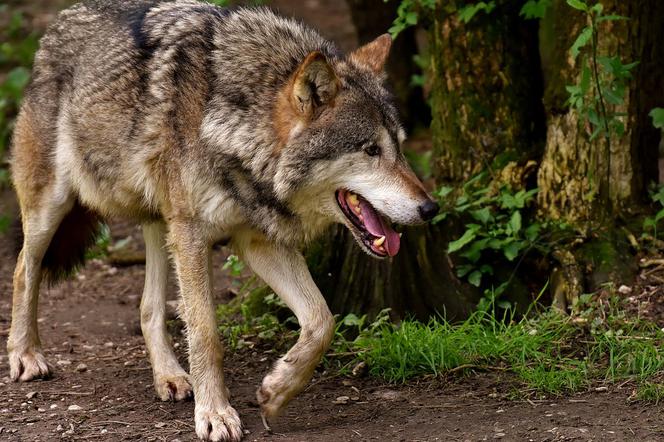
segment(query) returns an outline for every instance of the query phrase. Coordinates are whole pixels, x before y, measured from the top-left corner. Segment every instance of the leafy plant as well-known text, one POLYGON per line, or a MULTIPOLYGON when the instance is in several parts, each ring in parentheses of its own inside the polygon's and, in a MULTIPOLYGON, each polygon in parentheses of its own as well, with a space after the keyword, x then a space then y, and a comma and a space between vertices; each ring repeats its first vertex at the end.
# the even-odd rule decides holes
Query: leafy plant
POLYGON ((488 14, 495 9, 495 1, 491 1, 487 2, 481 1, 481 2, 470 4, 464 6, 458 10, 458 16, 460 20, 467 24, 478 12, 482 11, 488 14))
POLYGON ((520 15, 527 19, 540 19, 544 17, 548 8, 552 5, 552 0, 528 0, 522 7, 520 11, 520 15))
POLYGON ((650 190, 650 197, 653 202, 657 205, 659 209, 654 216, 645 218, 643 224, 643 228, 644 232, 652 232, 654 238, 657 238, 658 228, 659 223, 664 217, 664 185, 650 190))
MULTIPOLYGON (((465 225, 465 232, 458 238, 449 243, 448 253, 452 253, 463 259, 463 263, 455 268, 457 276, 478 287, 482 284, 483 279, 494 274, 493 261, 499 256, 511 262, 532 247, 543 247, 538 241, 543 225, 536 221, 524 221, 523 211, 534 201, 537 189, 513 191, 506 184, 494 189, 488 172, 482 172, 474 177, 457 190, 449 187, 442 187, 436 194, 440 200, 443 208, 440 214, 435 217, 433 222, 438 223, 453 215, 465 225)), ((501 281, 491 293, 499 296, 506 287, 505 281, 501 281)))
MULTIPOLYGON (((567 0, 567 4, 573 8, 583 12, 587 17, 588 25, 582 29, 570 49, 571 56, 576 59, 583 53, 579 83, 565 87, 569 94, 568 104, 575 108, 581 117, 591 125, 589 140, 592 141, 601 136, 604 140, 604 156, 606 160, 606 177, 607 189, 610 189, 611 175, 611 136, 622 137, 625 131, 625 113, 617 110, 624 102, 628 82, 632 77, 631 71, 639 62, 623 64, 619 55, 600 55, 598 42, 601 23, 629 19, 618 15, 605 15, 603 6, 600 2, 590 7, 585 0, 567 0), (588 54, 583 52, 589 46, 588 54)), ((610 196, 607 190, 606 198, 610 205, 610 196)))
POLYGON ((242 277, 242 272, 245 268, 245 264, 241 261, 237 255, 230 254, 227 258, 221 270, 225 270, 229 271, 230 275, 236 278, 242 277))
POLYGON ((664 129, 664 108, 653 108, 649 114, 653 121, 653 124, 655 128, 664 129))
MULTIPOLYGON (((397 16, 388 31, 394 40, 401 32, 410 27, 417 25, 423 11, 433 11, 437 4, 437 0, 402 0, 397 9, 397 16)), ((383 1, 387 2, 390 0, 385 0, 383 1)))

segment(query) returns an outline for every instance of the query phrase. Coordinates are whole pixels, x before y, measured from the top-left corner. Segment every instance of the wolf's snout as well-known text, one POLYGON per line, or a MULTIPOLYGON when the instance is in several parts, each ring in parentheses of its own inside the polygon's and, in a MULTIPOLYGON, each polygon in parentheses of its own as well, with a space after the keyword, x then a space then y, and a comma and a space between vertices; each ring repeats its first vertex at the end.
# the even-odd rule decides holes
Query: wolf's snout
POLYGON ((426 202, 418 207, 418 211, 423 221, 429 221, 438 213, 439 209, 439 205, 435 202, 431 200, 427 200, 426 202))

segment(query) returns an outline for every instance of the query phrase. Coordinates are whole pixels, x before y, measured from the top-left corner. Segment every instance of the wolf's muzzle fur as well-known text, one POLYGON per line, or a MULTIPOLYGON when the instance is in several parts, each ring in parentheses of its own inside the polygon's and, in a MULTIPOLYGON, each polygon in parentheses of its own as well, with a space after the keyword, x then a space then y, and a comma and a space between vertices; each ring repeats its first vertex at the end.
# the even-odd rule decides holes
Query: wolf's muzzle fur
POLYGON ((221 238, 231 238, 234 249, 295 313, 302 328, 299 340, 265 377, 257 394, 264 418, 274 417, 307 383, 333 336, 334 319, 310 276, 299 248, 335 221, 346 224, 366 252, 379 257, 397 254, 400 240, 391 223, 414 224, 431 218, 438 210, 405 161, 399 147, 405 137, 390 95, 384 87, 383 67, 392 40, 385 35, 345 56, 310 28, 261 8, 227 10, 191 0, 89 0, 62 12, 43 37, 14 134, 12 172, 21 210, 24 239, 14 275, 12 322, 8 343, 11 379, 25 381, 50 376, 51 369, 43 355, 37 329, 37 300, 41 278, 57 279, 81 261, 101 217, 124 216, 143 224, 146 247, 146 278, 141 307, 141 324, 153 369, 155 390, 162 400, 179 400, 195 396, 195 431, 201 439, 238 441, 243 436, 238 415, 229 403, 222 370, 222 346, 216 331, 210 272, 210 245, 221 238), (183 371, 170 347, 165 325, 165 297, 170 258, 174 264, 180 288, 190 354, 190 373, 183 371))

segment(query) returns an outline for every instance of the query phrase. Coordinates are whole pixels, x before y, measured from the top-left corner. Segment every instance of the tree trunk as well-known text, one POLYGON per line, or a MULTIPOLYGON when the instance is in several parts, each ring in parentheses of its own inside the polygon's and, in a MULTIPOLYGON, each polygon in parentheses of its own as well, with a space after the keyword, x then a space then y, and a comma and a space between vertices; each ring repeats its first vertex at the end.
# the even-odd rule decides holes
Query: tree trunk
MULTIPOLYGON (((543 145, 544 114, 538 98, 541 94, 536 28, 518 18, 518 7, 498 7, 491 15, 467 26, 459 23, 455 8, 447 6, 436 11, 430 37, 433 72, 433 135, 435 148, 433 158, 439 183, 452 181, 458 183, 494 160, 497 155, 509 148, 516 153, 515 158, 529 158, 543 145), (474 153, 469 159, 468 146, 474 153)), ((397 316, 409 314, 424 320, 437 312, 458 319, 473 310, 481 294, 479 290, 458 279, 446 250, 451 235, 459 230, 458 226, 441 225, 405 229, 400 254, 390 260, 378 261, 365 255, 346 231, 340 230, 310 250, 308 256, 316 280, 334 312, 343 314, 349 312, 373 314, 389 306, 397 316)))
POLYGON ((432 73, 434 77, 433 104, 433 124, 435 167, 439 181, 459 183, 491 165, 498 156, 520 160, 537 157, 543 146, 544 112, 541 104, 542 84, 537 39, 537 26, 535 22, 524 20, 518 15, 522 2, 502 1, 490 13, 478 12, 467 25, 460 21, 454 11, 468 2, 462 1, 448 1, 438 8, 432 31, 432 73))
POLYGON ((610 280, 619 283, 621 279, 629 279, 629 248, 623 235, 616 230, 617 222, 634 212, 647 196, 647 185, 658 180, 657 160, 660 131, 653 127, 648 115, 651 108, 664 104, 664 66, 661 62, 664 58, 664 2, 657 0, 603 0, 604 14, 615 14, 631 17, 628 21, 605 22, 599 25, 598 52, 602 55, 620 54, 623 63, 640 62, 633 71, 624 102, 614 110, 626 113, 624 134, 621 138, 612 134, 609 147, 601 136, 590 142, 591 128, 575 110, 566 105, 568 95, 565 86, 579 83, 582 56, 575 60, 568 51, 587 22, 584 14, 569 7, 564 0, 555 0, 542 22, 540 39, 545 81, 544 101, 548 119, 547 140, 544 157, 538 175, 540 215, 550 219, 564 221, 592 234, 583 246, 572 251, 577 260, 570 261, 570 253, 562 253, 566 258, 560 260, 560 271, 566 274, 571 267, 592 269, 584 287, 578 284, 569 288, 551 287, 559 295, 564 292, 569 305, 584 290, 591 290, 610 280))

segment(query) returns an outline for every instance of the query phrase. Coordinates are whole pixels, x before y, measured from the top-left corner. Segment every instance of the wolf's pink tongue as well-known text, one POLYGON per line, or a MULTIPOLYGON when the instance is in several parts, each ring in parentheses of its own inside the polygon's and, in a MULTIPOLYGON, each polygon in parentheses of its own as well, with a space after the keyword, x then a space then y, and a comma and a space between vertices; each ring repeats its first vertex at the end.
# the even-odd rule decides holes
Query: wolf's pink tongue
POLYGON ((371 234, 378 237, 385 236, 385 241, 382 245, 389 256, 394 256, 398 253, 400 246, 400 238, 397 232, 392 229, 366 200, 359 198, 359 203, 365 226, 371 234))

